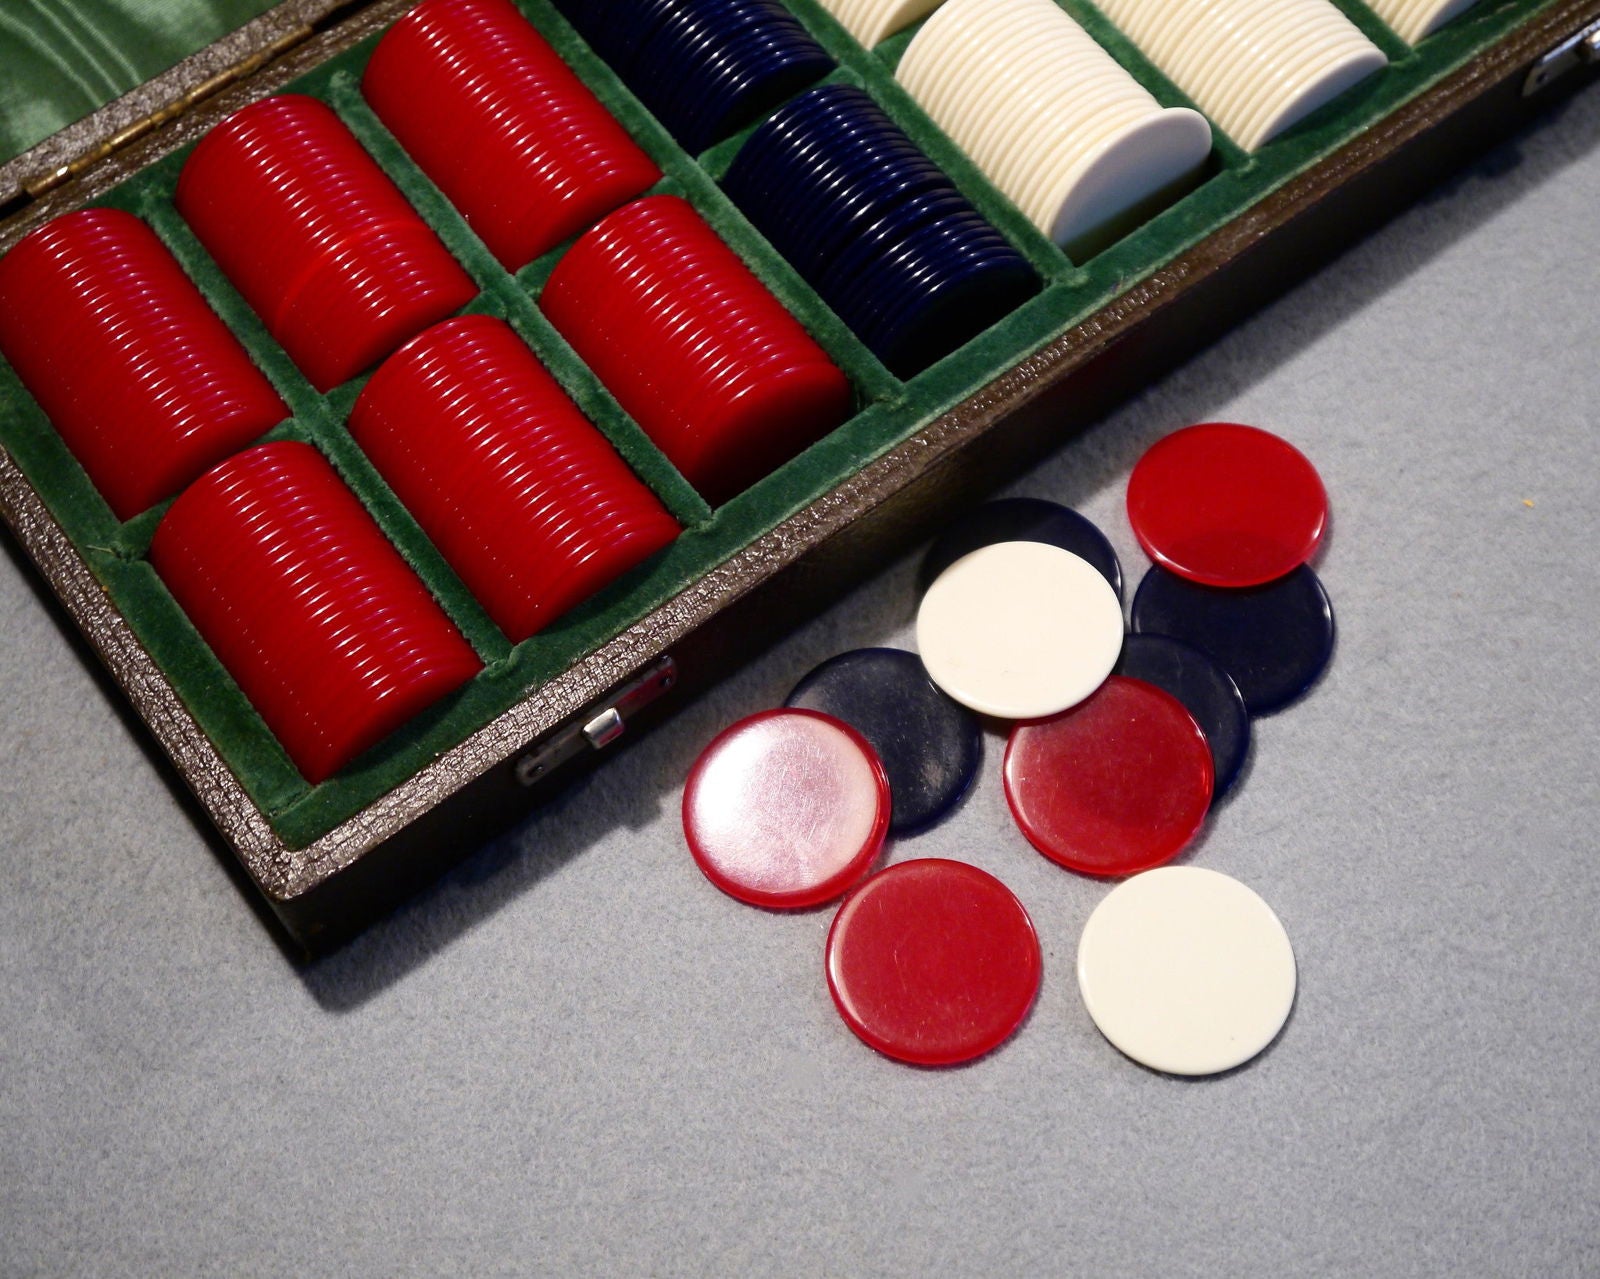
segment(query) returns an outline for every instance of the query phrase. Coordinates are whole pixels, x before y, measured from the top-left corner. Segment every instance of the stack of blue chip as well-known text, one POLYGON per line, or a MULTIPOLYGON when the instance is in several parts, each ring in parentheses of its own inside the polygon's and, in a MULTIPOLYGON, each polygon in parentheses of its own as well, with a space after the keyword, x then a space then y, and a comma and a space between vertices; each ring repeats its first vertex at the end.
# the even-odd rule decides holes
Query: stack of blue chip
POLYGON ((695 154, 727 137, 834 68, 833 60, 777 0, 557 0, 558 7, 686 150, 695 154))
POLYGON ((1039 278, 1018 251, 960 194, 954 185, 859 87, 826 84, 785 104, 746 141, 724 178, 723 187, 741 210, 889 369, 902 377, 912 375, 976 336, 1038 291, 1039 278))

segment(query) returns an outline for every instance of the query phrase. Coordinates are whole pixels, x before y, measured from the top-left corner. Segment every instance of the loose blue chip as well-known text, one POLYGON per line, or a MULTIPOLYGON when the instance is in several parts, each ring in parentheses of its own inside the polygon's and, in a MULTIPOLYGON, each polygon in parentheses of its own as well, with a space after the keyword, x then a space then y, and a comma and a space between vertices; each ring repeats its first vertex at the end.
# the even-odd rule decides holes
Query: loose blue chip
POLYGON ((901 835, 933 823, 955 806, 970 785, 981 761, 981 732, 977 717, 936 689, 916 654, 891 648, 866 648, 843 653, 818 666, 797 684, 784 705, 825 713, 854 727, 875 749, 887 773, 892 801, 890 832, 901 835))
POLYGON ((924 592, 947 567, 971 552, 991 544, 1012 541, 1033 541, 1054 545, 1080 556, 1104 576, 1120 599, 1122 594, 1122 573, 1115 550, 1099 528, 1082 515, 1061 504, 1038 498, 1023 497, 994 500, 965 515, 939 536, 925 556, 919 572, 919 589, 924 592))
POLYGON ((1305 565, 1263 586, 1240 589, 1214 588, 1191 582, 1154 566, 1140 584, 1131 610, 1134 632, 1166 635, 1185 641, 1209 654, 1234 679, 1252 716, 1266 714, 1289 704, 1311 687, 1326 666, 1333 652, 1335 629, 1330 600, 1315 573, 1305 565))
POLYGON ((1114 673, 1149 683, 1169 693, 1184 705, 1204 732, 1213 757, 1214 773, 1212 800, 1213 805, 1227 792, 1237 777, 1248 753, 1251 737, 1250 720, 1242 694, 1233 679, 1205 653, 1190 644, 1164 635, 1143 633, 1127 636, 1114 673))

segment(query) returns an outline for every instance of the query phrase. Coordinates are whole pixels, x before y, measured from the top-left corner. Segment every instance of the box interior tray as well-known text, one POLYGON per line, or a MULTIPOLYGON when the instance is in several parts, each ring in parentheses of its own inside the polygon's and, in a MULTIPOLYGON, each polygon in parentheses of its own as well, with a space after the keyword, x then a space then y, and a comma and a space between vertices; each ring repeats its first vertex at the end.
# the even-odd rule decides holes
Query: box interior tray
MULTIPOLYGON (((997 192, 895 84, 892 70, 916 27, 871 50, 862 49, 812 0, 790 0, 793 9, 839 64, 828 80, 863 85, 1039 271, 1044 289, 1003 321, 915 378, 902 382, 881 365, 737 211, 716 184, 749 131, 695 157, 684 153, 556 11, 542 0, 518 0, 521 8, 659 164, 665 176, 653 191, 684 195, 816 337, 855 383, 856 415, 824 440, 720 508, 711 509, 628 418, 538 311, 536 296, 565 245, 512 275, 502 269, 373 115, 360 95, 358 79, 377 37, 370 37, 285 87, 330 103, 475 278, 482 294, 466 308, 508 320, 685 527, 676 543, 537 635, 514 647, 506 640, 375 472, 344 427, 364 378, 319 395, 311 388, 197 242, 170 202, 187 149, 165 156, 95 202, 130 210, 150 223, 291 406, 292 417, 266 437, 311 441, 328 456, 484 659, 483 674, 321 785, 307 785, 144 558, 164 505, 119 524, 10 368, 0 363, 0 445, 10 454, 284 846, 308 846, 741 549, 1295 177, 1549 5, 1551 0, 1489 0, 1412 49, 1354 0, 1335 1, 1388 56, 1392 64, 1255 154, 1245 154, 1218 132, 1209 173, 1195 190, 1087 262, 1070 261, 997 192)), ((1164 105, 1193 105, 1093 8, 1081 0, 1060 1, 1164 105)))

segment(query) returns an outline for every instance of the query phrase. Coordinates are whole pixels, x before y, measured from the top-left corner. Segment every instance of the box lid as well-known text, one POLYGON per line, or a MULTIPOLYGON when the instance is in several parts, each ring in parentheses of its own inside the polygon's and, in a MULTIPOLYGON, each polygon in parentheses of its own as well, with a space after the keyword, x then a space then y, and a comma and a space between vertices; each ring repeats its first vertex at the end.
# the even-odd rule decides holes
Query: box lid
POLYGON ((28 5, 8 5, 0 13, 0 113, 0 164, 27 150, 51 135, 129 92, 272 8, 274 0, 168 0, 155 7, 143 0, 36 0, 28 5))
POLYGON ((363 6, 368 0, 164 0, 154 6, 146 0, 36 0, 0 10, 0 216, 93 165, 109 151, 123 146, 363 6))

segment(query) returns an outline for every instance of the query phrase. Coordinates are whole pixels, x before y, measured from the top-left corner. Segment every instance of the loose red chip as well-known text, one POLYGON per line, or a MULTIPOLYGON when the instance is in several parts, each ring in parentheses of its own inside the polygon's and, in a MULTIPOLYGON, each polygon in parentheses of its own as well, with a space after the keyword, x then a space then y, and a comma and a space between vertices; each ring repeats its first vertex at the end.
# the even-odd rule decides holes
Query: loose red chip
POLYGON ((865 881, 842 904, 827 940, 826 971, 830 991, 845 1022, 865 1043, 890 1057, 920 1065, 951 1065, 981 1056, 1004 1042, 1023 1021, 1035 998, 1041 981, 1041 951, 1032 923, 1020 901, 996 878, 969 864, 941 859, 921 859, 897 864, 865 881))
POLYGON ((777 709, 747 717, 715 738, 695 763, 685 787, 682 810, 685 833, 692 854, 707 878, 729 895, 750 904, 774 908, 802 908, 835 898, 863 875, 881 848, 890 815, 890 794, 883 765, 858 731, 828 716, 800 709, 777 709))
POLYGON ((1213 784, 1213 760, 1205 736, 1185 707, 1168 693, 1140 680, 1112 675, 1096 693, 1072 709, 1053 718, 1017 725, 1009 740, 1003 768, 1006 798, 1022 831, 1041 853, 1069 869, 1100 876, 1125 876, 1157 866, 1178 855, 1200 829, 1209 808, 1213 784))
POLYGON ((1149 449, 1134 468, 1128 485, 1127 508, 1131 525, 1142 546, 1156 563, 1185 578, 1211 586, 1243 588, 1278 579, 1310 559, 1323 535, 1329 514, 1326 493, 1315 468, 1301 452, 1279 437, 1257 428, 1231 423, 1207 423, 1174 432, 1149 449))

